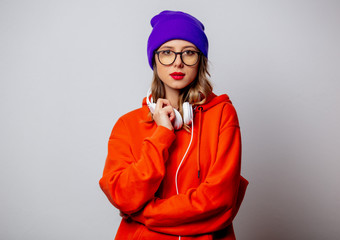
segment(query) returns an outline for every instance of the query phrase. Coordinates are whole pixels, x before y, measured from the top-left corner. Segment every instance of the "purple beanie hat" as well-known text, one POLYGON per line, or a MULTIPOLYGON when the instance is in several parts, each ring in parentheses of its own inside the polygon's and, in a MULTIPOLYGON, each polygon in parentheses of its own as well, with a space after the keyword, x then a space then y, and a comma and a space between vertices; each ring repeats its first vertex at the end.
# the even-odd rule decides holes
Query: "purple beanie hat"
POLYGON ((148 40, 147 51, 148 59, 150 67, 153 69, 153 59, 154 51, 158 49, 162 44, 170 40, 176 39, 180 39, 188 41, 192 43, 202 52, 204 56, 208 57, 208 41, 207 37, 204 32, 204 26, 199 20, 192 16, 186 13, 178 11, 163 11, 151 19, 151 25, 153 28, 148 40))

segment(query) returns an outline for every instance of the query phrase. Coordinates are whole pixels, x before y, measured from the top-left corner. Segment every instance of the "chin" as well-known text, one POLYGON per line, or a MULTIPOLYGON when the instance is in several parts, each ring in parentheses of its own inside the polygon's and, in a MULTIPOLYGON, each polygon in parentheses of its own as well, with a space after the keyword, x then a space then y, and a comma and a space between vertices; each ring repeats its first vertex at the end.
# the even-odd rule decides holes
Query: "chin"
POLYGON ((180 90, 181 89, 185 88, 189 85, 190 85, 192 81, 174 80, 176 81, 171 83, 173 84, 168 85, 172 88, 180 90))
POLYGON ((173 89, 180 90, 187 87, 189 84, 175 84, 177 85, 169 86, 169 87, 173 89))

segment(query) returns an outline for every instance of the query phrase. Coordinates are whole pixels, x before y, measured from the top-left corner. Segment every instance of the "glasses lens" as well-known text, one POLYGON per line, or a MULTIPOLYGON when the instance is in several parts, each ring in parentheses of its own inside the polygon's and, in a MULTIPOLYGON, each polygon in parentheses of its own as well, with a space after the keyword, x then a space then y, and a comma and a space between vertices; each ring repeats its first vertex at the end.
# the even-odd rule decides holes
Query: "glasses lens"
POLYGON ((169 50, 164 50, 166 51, 160 51, 158 57, 159 55, 159 60, 162 64, 167 65, 168 65, 172 64, 175 59, 176 56, 175 53, 169 50))
POLYGON ((182 59, 184 63, 185 64, 190 66, 196 64, 198 60, 199 54, 197 52, 191 51, 184 51, 182 55, 182 59))

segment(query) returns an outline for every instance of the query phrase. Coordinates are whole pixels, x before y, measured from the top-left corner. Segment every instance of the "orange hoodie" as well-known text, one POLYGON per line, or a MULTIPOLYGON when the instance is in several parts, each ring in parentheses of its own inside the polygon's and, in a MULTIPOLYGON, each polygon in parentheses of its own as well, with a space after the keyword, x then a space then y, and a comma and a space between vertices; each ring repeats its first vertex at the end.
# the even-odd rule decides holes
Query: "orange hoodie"
POLYGON ((123 116, 118 120, 113 129, 108 144, 108 153, 102 177, 99 182, 101 188, 111 203, 120 210, 123 217, 115 239, 184 239, 235 239, 232 222, 242 202, 248 183, 240 174, 241 162, 241 140, 239 124, 236 112, 227 95, 218 96, 211 94, 205 104, 199 106, 194 109, 193 135, 192 144, 188 150, 191 134, 184 130, 172 131, 162 126, 157 126, 155 122, 147 122, 150 118, 149 111, 144 98, 142 107, 123 116), (187 156, 181 162, 188 148, 187 156))

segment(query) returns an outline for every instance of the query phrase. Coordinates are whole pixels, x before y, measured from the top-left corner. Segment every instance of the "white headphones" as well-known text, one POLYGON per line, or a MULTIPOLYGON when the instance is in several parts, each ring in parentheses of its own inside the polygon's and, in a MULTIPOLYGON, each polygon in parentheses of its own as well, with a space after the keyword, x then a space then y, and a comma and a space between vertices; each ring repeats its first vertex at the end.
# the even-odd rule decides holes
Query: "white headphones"
MULTIPOLYGON (((184 102, 182 106, 183 106, 183 120, 181 114, 177 111, 179 110, 174 109, 175 115, 175 119, 173 124, 175 129, 177 130, 182 128, 183 124, 183 122, 188 125, 191 124, 193 117, 193 110, 192 105, 188 102, 184 102)), ((151 89, 149 89, 147 94, 146 101, 150 111, 153 114, 155 110, 156 105, 157 104, 153 102, 153 98, 151 97, 150 101, 149 98, 150 94, 151 96, 151 89)))

